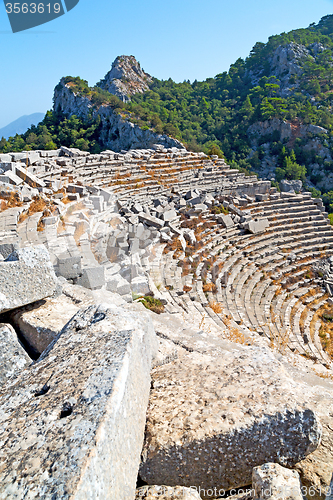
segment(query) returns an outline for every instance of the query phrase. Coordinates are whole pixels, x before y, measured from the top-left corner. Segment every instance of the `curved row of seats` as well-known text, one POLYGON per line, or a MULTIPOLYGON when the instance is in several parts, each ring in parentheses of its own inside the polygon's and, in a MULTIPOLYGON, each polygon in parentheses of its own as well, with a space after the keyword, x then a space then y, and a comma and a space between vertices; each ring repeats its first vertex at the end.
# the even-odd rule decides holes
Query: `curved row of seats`
POLYGON ((203 246, 192 253, 191 258, 199 262, 193 274, 182 275, 183 254, 175 259, 175 251, 164 253, 162 261, 164 284, 176 305, 187 304, 190 298, 195 307, 200 304, 221 328, 221 332, 227 337, 230 330, 239 331, 239 337, 249 341, 259 334, 280 350, 290 349, 310 359, 318 361, 328 366, 331 360, 323 350, 318 335, 318 317, 315 313, 327 301, 327 295, 320 278, 313 273, 312 266, 316 261, 326 256, 333 255, 333 231, 326 217, 307 195, 285 197, 277 199, 276 194, 273 199, 246 206, 246 212, 256 217, 269 219, 269 227, 264 233, 253 235, 247 234, 239 227, 235 227, 230 230, 212 227, 201 233, 203 246), (209 258, 209 266, 205 265, 209 258))

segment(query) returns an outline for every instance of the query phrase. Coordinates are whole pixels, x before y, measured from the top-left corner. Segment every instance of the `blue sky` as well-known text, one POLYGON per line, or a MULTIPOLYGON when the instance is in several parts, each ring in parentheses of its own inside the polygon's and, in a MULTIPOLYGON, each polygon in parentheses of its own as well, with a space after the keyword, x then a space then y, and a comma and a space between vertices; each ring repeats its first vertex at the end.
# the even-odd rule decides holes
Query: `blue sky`
POLYGON ((13 34, 2 1, 0 7, 1 75, 0 82, 0 128, 23 115, 39 112, 44 112, 52 107, 53 89, 63 75, 81 76, 93 85, 106 74, 117 55, 135 55, 147 73, 162 79, 172 78, 176 81, 204 79, 226 70, 239 57, 246 57, 256 41, 266 42, 269 36, 300 27, 306 27, 312 22, 318 22, 321 17, 332 13, 333 0, 252 0, 170 0, 166 3, 155 0, 122 0, 122 2, 109 0, 80 0, 79 4, 67 14, 44 25, 24 32, 13 34))

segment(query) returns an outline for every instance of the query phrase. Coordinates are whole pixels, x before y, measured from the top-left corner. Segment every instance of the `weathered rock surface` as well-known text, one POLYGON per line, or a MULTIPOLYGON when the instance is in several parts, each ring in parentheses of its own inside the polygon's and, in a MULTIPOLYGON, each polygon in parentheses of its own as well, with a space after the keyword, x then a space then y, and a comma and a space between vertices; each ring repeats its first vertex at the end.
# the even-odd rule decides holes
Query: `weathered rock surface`
POLYGON ((40 301, 35 303, 13 311, 10 315, 11 321, 20 332, 27 342, 36 352, 41 354, 58 335, 69 320, 78 312, 79 308, 67 295, 62 295, 56 298, 40 301))
POLYGON ((113 111, 112 107, 106 106, 102 106, 98 109, 92 108, 90 98, 73 93, 63 78, 55 89, 54 98, 54 111, 60 111, 69 116, 75 115, 86 120, 90 112, 94 118, 100 117, 101 121, 101 132, 100 139, 105 147, 117 151, 139 148, 149 148, 156 144, 160 144, 166 147, 175 147, 180 149, 184 149, 183 143, 164 134, 158 134, 150 130, 142 130, 139 126, 132 123, 113 111))
POLYGON ((115 498, 125 500, 135 497, 135 487, 144 431, 146 409, 149 393, 151 360, 156 348, 156 338, 150 321, 146 315, 129 313, 123 309, 101 305, 89 307, 76 315, 53 344, 43 354, 38 361, 0 391, 1 446, 0 455, 0 498, 74 499, 78 500, 115 498))
POLYGON ((244 229, 248 230, 249 232, 253 234, 257 234, 263 232, 269 227, 269 223, 268 219, 264 218, 265 219, 252 220, 243 224, 244 229))
POLYGON ((286 180, 281 180, 280 183, 280 188, 282 192, 292 192, 290 191, 300 192, 302 188, 302 181, 300 180, 294 180, 290 181, 286 180))
POLYGON ((153 384, 147 418, 146 437, 140 469, 140 477, 149 484, 162 484, 191 486, 195 485, 207 489, 213 484, 226 490, 247 485, 251 482, 252 467, 268 462, 276 462, 289 466, 294 464, 316 449, 320 441, 321 427, 314 412, 309 408, 302 392, 267 349, 250 348, 242 353, 225 352, 223 359, 214 359, 193 353, 168 365, 155 368, 152 373, 153 384))
POLYGON ((135 500, 194 500, 200 500, 201 498, 199 494, 195 491, 188 488, 183 487, 153 486, 144 486, 136 489, 136 495, 135 500))
POLYGON ((0 384, 2 385, 6 383, 8 379, 18 373, 31 363, 31 360, 20 343, 14 330, 11 325, 0 323, 0 384))
POLYGON ((4 262, 0 262, 0 313, 8 311, 12 309, 26 305, 53 295, 57 288, 57 281, 47 249, 42 245, 20 249, 13 252, 4 262))
POLYGON ((151 76, 143 71, 140 65, 134 56, 126 56, 118 56, 113 63, 111 69, 107 74, 104 79, 100 81, 97 85, 101 88, 117 96, 125 102, 130 101, 130 96, 137 93, 142 93, 150 89, 148 84, 153 81, 152 80, 151 76))
POLYGON ((295 471, 287 469, 275 463, 267 463, 254 468, 252 476, 252 483, 255 498, 259 500, 304 500, 301 488, 302 486, 300 481, 299 474, 295 471))

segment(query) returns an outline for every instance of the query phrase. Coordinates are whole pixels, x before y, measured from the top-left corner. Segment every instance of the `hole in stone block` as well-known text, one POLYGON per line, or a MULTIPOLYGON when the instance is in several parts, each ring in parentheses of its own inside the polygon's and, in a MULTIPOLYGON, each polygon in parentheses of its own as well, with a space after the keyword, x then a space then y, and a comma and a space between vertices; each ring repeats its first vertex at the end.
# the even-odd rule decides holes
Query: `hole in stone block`
POLYGON ((42 387, 42 389, 36 391, 34 395, 35 397, 39 397, 44 395, 47 394, 50 389, 50 386, 46 384, 42 387))
POLYGON ((64 403, 64 404, 59 417, 61 419, 65 418, 69 416, 73 413, 73 406, 69 403, 64 403))

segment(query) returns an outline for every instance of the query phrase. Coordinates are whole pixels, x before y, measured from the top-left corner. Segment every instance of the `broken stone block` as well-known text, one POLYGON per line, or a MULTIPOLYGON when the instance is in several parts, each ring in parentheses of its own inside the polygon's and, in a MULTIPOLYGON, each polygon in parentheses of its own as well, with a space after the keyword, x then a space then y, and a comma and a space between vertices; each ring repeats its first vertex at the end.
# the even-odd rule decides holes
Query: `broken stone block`
POLYGON ((149 394, 151 361, 157 349, 156 337, 151 322, 145 313, 138 314, 115 307, 101 306, 91 306, 87 309, 79 312, 64 329, 52 346, 30 367, 0 392, 0 412, 2 416, 0 461, 1 465, 0 480, 2 497, 22 500, 32 495, 47 500, 56 498, 95 499, 129 499, 135 497, 137 475, 144 433, 146 410, 149 394))
POLYGON ((21 185, 23 182, 23 180, 10 170, 8 170, 4 175, 0 175, 0 181, 6 184, 9 184, 17 186, 21 185))
POLYGON ((231 228, 234 226, 234 222, 230 215, 228 214, 226 215, 218 215, 216 218, 216 219, 218 223, 223 225, 226 229, 231 228))
POLYGON ((17 163, 15 163, 14 172, 17 176, 21 178, 24 182, 34 188, 41 188, 45 187, 45 183, 40 179, 25 168, 17 163))
POLYGON ((140 247, 140 240, 137 238, 133 238, 130 242, 130 246, 129 253, 132 254, 137 253, 139 251, 140 247))
POLYGON ((34 247, 28 247, 16 250, 4 261, 0 263, 0 313, 19 307, 26 305, 53 295, 57 288, 57 281, 48 251, 42 244, 34 247))
POLYGON ((93 204, 95 209, 98 210, 99 213, 103 211, 104 207, 104 200, 103 196, 90 196, 90 200, 93 204))
POLYGON ((257 500, 284 500, 288 499, 293 500, 304 500, 301 488, 302 487, 298 472, 285 468, 276 463, 266 463, 266 464, 253 468, 252 480, 252 484, 254 491, 254 495, 257 500))
POLYGON ((128 281, 119 274, 115 274, 110 278, 106 284, 106 289, 112 292, 117 293, 121 295, 126 295, 130 293, 131 291, 130 285, 128 281))
POLYGON ((58 256, 57 267, 57 274, 64 277, 66 279, 73 279, 77 278, 82 274, 81 263, 81 256, 72 256, 66 253, 58 256))
POLYGON ((135 500, 201 500, 199 493, 193 489, 180 486, 144 486, 137 489, 136 492, 135 500))
POLYGON ((269 223, 268 219, 255 219, 253 220, 243 224, 244 229, 245 229, 251 233, 254 234, 262 233, 263 232, 269 227, 269 223))
POLYGON ((167 365, 155 368, 152 373, 152 387, 147 415, 146 436, 139 476, 148 484, 157 484, 195 486, 207 489, 212 485, 227 490, 251 484, 252 468, 264 463, 275 462, 291 467, 314 451, 320 443, 322 428, 313 410, 306 406, 307 396, 289 377, 268 348, 249 348, 240 352, 224 352, 222 359, 206 358, 190 353, 184 358, 167 365), (171 393, 173 398, 171 411, 168 403, 171 393))
POLYGON ((79 285, 91 290, 95 290, 99 289, 103 287, 105 283, 105 279, 104 268, 103 266, 94 267, 86 268, 82 269, 82 275, 78 278, 77 283, 79 285))
POLYGON ((177 218, 177 214, 175 210, 173 209, 171 210, 169 210, 163 213, 161 217, 162 217, 162 221, 163 220, 166 222, 172 221, 176 219, 177 218))
POLYGON ((165 223, 161 220, 157 218, 144 213, 140 213, 139 216, 139 220, 149 226, 151 226, 155 227, 159 229, 163 227, 165 223))
POLYGON ((27 343, 36 353, 41 354, 50 344, 56 337, 69 320, 76 314, 80 306, 76 305, 75 302, 65 295, 62 295, 54 299, 43 300, 15 310, 10 313, 10 318, 15 327, 20 333, 27 343))
POLYGON ((148 278, 143 276, 137 276, 131 280, 131 288, 133 293, 139 295, 148 295, 151 291, 149 285, 148 278))
POLYGON ((3 243, 1 244, 0 245, 0 255, 5 259, 13 252, 17 249, 18 249, 18 245, 13 243, 3 243))
POLYGON ((0 323, 0 343, 1 347, 0 352, 0 385, 2 386, 7 383, 10 377, 17 375, 22 370, 30 364, 31 360, 22 346, 18 339, 15 331, 11 325, 0 323))
POLYGON ((144 209, 143 209, 142 205, 138 204, 140 203, 135 203, 132 208, 132 210, 135 214, 139 214, 139 213, 143 212, 144 209))

